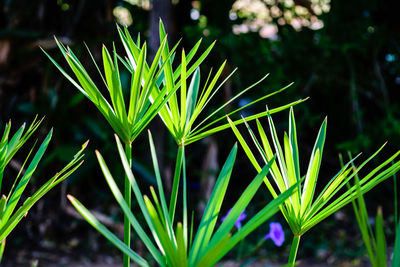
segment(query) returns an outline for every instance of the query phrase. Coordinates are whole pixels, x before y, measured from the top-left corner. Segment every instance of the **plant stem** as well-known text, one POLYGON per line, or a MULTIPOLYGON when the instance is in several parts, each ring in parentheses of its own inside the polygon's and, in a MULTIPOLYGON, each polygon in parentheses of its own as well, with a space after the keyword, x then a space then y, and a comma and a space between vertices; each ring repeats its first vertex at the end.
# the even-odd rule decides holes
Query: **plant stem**
POLYGON ((177 199, 179 188, 179 184, 182 167, 184 149, 184 145, 179 145, 178 149, 177 156, 176 164, 174 173, 173 184, 171 195, 169 210, 169 214, 172 224, 174 221, 175 212, 177 199))
POLYGON ((237 263, 238 261, 239 263, 242 258, 243 250, 243 239, 241 240, 240 241, 238 245, 238 250, 236 258, 237 263))
POLYGON ((2 183, 4 172, 4 170, 0 170, 0 192, 1 194, 2 183))
POLYGON ((301 236, 297 235, 294 235, 291 248, 288 262, 288 266, 292 266, 291 267, 295 266, 295 263, 297 254, 300 241, 301 236))
MULTIPOLYGON (((395 233, 396 237, 398 234, 397 229, 398 231, 398 226, 397 228, 399 218, 398 217, 398 202, 397 185, 397 177, 395 172, 393 176, 394 184, 394 206, 395 212, 394 210, 395 224, 395 233)), ((394 164, 393 160, 392 162, 392 166, 394 164)))
POLYGON ((266 239, 264 238, 263 238, 252 248, 251 249, 251 250, 244 254, 245 259, 246 258, 252 256, 250 255, 254 255, 257 250, 265 243, 266 239))
POLYGON ((184 146, 182 143, 182 157, 183 177, 183 226, 184 238, 186 249, 188 248, 188 229, 187 202, 187 184, 186 167, 186 163, 184 146))
POLYGON ((1 263, 5 247, 6 241, 6 239, 4 239, 0 244, 0 263, 1 263))
MULTIPOLYGON (((130 249, 131 232, 130 223, 128 218, 125 214, 124 217, 124 242, 130 249)), ((128 178, 126 176, 125 179, 125 200, 129 208, 131 209, 131 184, 128 178)), ((125 153, 130 167, 132 167, 132 147, 131 143, 126 143, 125 148, 125 153)), ((128 255, 124 253, 123 260, 123 267, 129 267, 130 265, 130 259, 128 255)))

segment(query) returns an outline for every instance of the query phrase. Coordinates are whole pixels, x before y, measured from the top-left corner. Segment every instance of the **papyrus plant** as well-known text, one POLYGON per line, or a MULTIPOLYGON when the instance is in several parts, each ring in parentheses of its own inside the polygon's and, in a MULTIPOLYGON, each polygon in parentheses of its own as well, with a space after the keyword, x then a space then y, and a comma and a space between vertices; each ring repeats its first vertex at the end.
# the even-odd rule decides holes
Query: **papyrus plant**
MULTIPOLYGON (((233 75, 234 71, 230 74, 221 82, 218 81, 221 77, 226 61, 219 67, 214 75, 211 70, 208 75, 205 83, 201 86, 200 71, 199 66, 210 53, 214 45, 214 42, 195 60, 198 49, 201 43, 200 39, 191 50, 186 54, 183 48, 180 57, 180 61, 175 69, 173 67, 173 60, 175 56, 169 56, 175 50, 176 46, 170 51, 167 42, 162 48, 161 58, 164 63, 163 74, 161 78, 150 95, 151 99, 156 99, 161 92, 159 88, 167 88, 168 92, 173 91, 177 91, 166 103, 164 107, 160 109, 159 115, 169 131, 178 145, 177 160, 174 175, 169 212, 173 222, 174 219, 180 174, 185 167, 185 146, 217 132, 229 128, 229 123, 220 123, 225 117, 225 115, 215 118, 216 115, 228 105, 245 93, 263 81, 268 75, 248 87, 229 100, 199 122, 199 117, 213 97, 227 80, 233 75)), ((138 61, 140 56, 140 52, 139 48, 133 41, 128 31, 125 28, 125 31, 119 30, 120 35, 128 57, 125 64, 130 68, 128 63, 138 61)), ((248 104, 229 113, 229 115, 234 114, 251 105, 279 93, 288 88, 291 84, 283 88, 266 95, 264 95, 248 104)), ((302 102, 305 100, 299 100, 270 110, 271 113, 275 113, 302 102)), ((164 42, 167 37, 163 24, 160 19, 159 28, 159 32, 160 42, 164 42)), ((248 121, 267 115, 266 111, 246 118, 248 121)), ((145 73, 149 72, 150 67, 145 64, 143 71, 145 73)), ((242 119, 233 122, 236 124, 244 123, 242 119)), ((183 171, 183 177, 186 183, 185 171, 183 171)), ((184 199, 186 199, 186 192, 184 191, 184 199)), ((186 221, 187 217, 182 220, 186 221)))
POLYGON ((25 159, 16 177, 11 183, 11 188, 6 192, 2 186, 4 177, 9 177, 4 175, 7 166, 17 152, 31 136, 39 126, 43 119, 38 121, 35 119, 27 129, 25 123, 12 135, 10 135, 11 127, 11 121, 6 124, 0 143, 0 191, 1 195, 0 204, 0 262, 3 254, 6 238, 27 213, 33 205, 47 193, 51 189, 64 180, 78 168, 82 163, 83 151, 87 144, 87 141, 82 148, 66 166, 51 178, 21 204, 20 201, 23 193, 33 175, 51 140, 53 130, 51 130, 35 152, 36 142, 30 150, 25 159))
MULTIPOLYGON (((57 44, 64 57, 75 76, 78 81, 77 82, 51 57, 44 51, 44 52, 65 77, 85 96, 96 106, 116 133, 122 140, 125 144, 125 152, 130 163, 132 162, 132 143, 153 118, 154 118, 170 97, 174 95, 177 88, 171 90, 166 86, 158 90, 157 82, 166 71, 166 64, 161 62, 161 56, 167 43, 166 36, 162 41, 150 66, 147 63, 147 46, 145 42, 142 45, 139 37, 136 43, 131 39, 126 42, 122 39, 124 45, 136 47, 137 58, 132 57, 128 54, 128 59, 126 62, 122 57, 118 55, 114 45, 112 54, 111 56, 104 44, 102 48, 103 66, 104 75, 100 70, 89 50, 89 53, 102 79, 111 99, 111 103, 108 102, 72 50, 62 44, 56 39, 57 44), (129 100, 126 102, 123 92, 118 61, 122 61, 124 66, 128 69, 131 74, 131 79, 129 89, 129 100), (151 93, 157 89, 157 97, 150 97, 151 93)), ((125 242, 129 246, 131 237, 128 219, 125 218, 124 228, 125 238, 125 242)), ((126 179, 125 192, 125 199, 129 206, 131 206, 131 194, 129 180, 126 179)), ((168 59, 175 53, 173 48, 168 55, 163 55, 164 62, 168 62, 168 59)), ((127 255, 124 256, 124 267, 129 266, 129 259, 127 255)), ((120 33, 123 31, 118 27, 120 33)), ((124 29, 128 35, 127 29, 124 29)))
MULTIPOLYGON (((137 234, 142 241, 155 262, 160 266, 171 266, 175 267, 184 266, 198 266, 203 267, 212 266, 231 250, 236 244, 278 211, 280 205, 298 188, 294 185, 267 205, 262 209, 242 227, 232 235, 231 231, 236 221, 248 205, 268 173, 274 157, 265 165, 244 191, 222 223, 217 227, 220 210, 230 179, 238 147, 234 146, 221 170, 197 230, 194 230, 193 219, 190 226, 182 222, 174 224, 169 214, 167 200, 164 193, 162 181, 152 138, 149 133, 149 139, 155 174, 157 182, 157 190, 150 188, 151 196, 142 195, 123 150, 122 144, 116 135, 116 140, 120 157, 126 174, 131 183, 134 194, 148 228, 150 235, 145 230, 126 203, 101 154, 96 152, 97 157, 105 178, 115 198, 137 234)), ((101 233, 111 242, 140 266, 152 266, 150 262, 127 246, 103 225, 76 199, 69 195, 69 199, 75 207, 93 227, 101 233)), ((186 206, 182 212, 188 214, 186 206)), ((183 186, 185 191, 187 186, 185 182, 183 186)))
MULTIPOLYGON (((182 49, 181 62, 174 70, 173 65, 177 44, 170 50, 167 41, 167 36, 160 20, 160 46, 151 65, 146 61, 146 44, 141 45, 140 38, 135 42, 126 28, 118 30, 121 40, 126 52, 126 57, 122 57, 117 54, 114 47, 112 58, 103 45, 103 60, 105 80, 99 68, 98 69, 110 94, 111 104, 105 99, 79 60, 69 48, 56 41, 67 62, 78 79, 78 83, 71 77, 49 56, 51 60, 63 74, 69 80, 87 97, 95 104, 114 130, 126 145, 126 152, 127 158, 131 163, 131 143, 158 112, 162 120, 173 136, 179 146, 169 210, 173 222, 176 204, 180 174, 185 163, 184 146, 200 139, 229 127, 228 123, 216 126, 225 116, 221 117, 210 122, 211 117, 215 115, 228 104, 266 78, 266 76, 256 83, 241 92, 208 116, 201 122, 194 127, 196 120, 223 83, 216 85, 226 63, 223 63, 214 76, 210 71, 207 80, 203 87, 200 86, 200 65, 210 52, 215 43, 209 46, 202 54, 195 59, 201 40, 186 54, 182 49), (118 60, 132 74, 129 107, 127 111, 126 107, 119 73, 118 60)), ((290 86, 286 86, 276 92, 263 96, 249 104, 230 113, 235 113, 246 107, 282 91, 290 86)), ((129 207, 131 202, 131 194, 129 180, 126 178, 125 197, 129 207)), ((125 243, 129 246, 130 239, 128 218, 125 218, 125 243)), ((271 110, 272 114, 304 101, 300 100, 271 110)), ((266 111, 249 117, 247 120, 255 119, 266 115, 266 111)), ((129 266, 128 257, 126 254, 124 260, 124 267, 129 266)), ((186 181, 185 170, 182 177, 186 181)), ((234 123, 242 123, 244 120, 239 120, 234 123)), ((187 192, 183 192, 185 201, 187 192)), ((182 220, 187 223, 187 216, 182 220)), ((184 206, 188 205, 184 201, 184 206)))
MULTIPOLYGON (((129 100, 126 102, 123 92, 118 61, 123 59, 118 55, 114 45, 112 54, 111 56, 104 44, 102 48, 103 68, 104 75, 100 70, 89 51, 89 53, 102 79, 111 99, 111 103, 108 102, 101 92, 98 85, 95 84, 85 68, 70 48, 65 46, 56 39, 55 40, 58 46, 69 66, 75 75, 77 82, 50 56, 44 50, 44 52, 65 77, 85 96, 95 105, 102 114, 118 136, 127 144, 132 143, 141 132, 156 115, 176 90, 167 91, 167 88, 160 91, 156 98, 150 101, 149 96, 156 85, 156 81, 161 77, 165 64, 159 64, 161 55, 163 48, 166 44, 166 37, 162 42, 150 67, 145 70, 145 66, 147 66, 147 47, 146 43, 140 44, 140 38, 138 38, 137 43, 133 45, 137 46, 138 58, 132 61, 124 62, 131 73, 131 79, 129 89, 129 100)), ((174 51, 173 49, 166 58, 170 57, 174 51)))
MULTIPOLYGON (((271 145, 261 124, 257 120, 257 127, 261 143, 247 124, 249 132, 262 158, 266 162, 273 157, 273 149, 275 150, 277 159, 271 166, 271 174, 274 187, 267 178, 265 182, 274 199, 278 194, 275 188, 280 192, 297 183, 299 188, 280 208, 281 212, 288 223, 294 236, 289 259, 289 265, 294 265, 301 236, 317 224, 353 200, 358 196, 356 184, 346 189, 347 182, 356 176, 363 167, 380 152, 383 146, 354 170, 351 165, 353 160, 344 165, 342 169, 332 178, 319 195, 315 197, 315 190, 322 158, 322 153, 325 142, 327 119, 323 122, 318 134, 310 159, 304 183, 298 183, 301 178, 296 127, 293 109, 291 107, 289 117, 289 133, 284 133, 284 146, 282 147, 279 141, 272 118, 268 115, 269 126, 272 140, 271 145)), ((360 192, 364 194, 381 182, 390 177, 400 169, 400 161, 395 162, 393 166, 389 164, 396 159, 400 152, 398 152, 360 179, 360 192)), ((229 120, 233 130, 244 150, 257 171, 261 170, 260 166, 243 137, 233 123, 229 120)))

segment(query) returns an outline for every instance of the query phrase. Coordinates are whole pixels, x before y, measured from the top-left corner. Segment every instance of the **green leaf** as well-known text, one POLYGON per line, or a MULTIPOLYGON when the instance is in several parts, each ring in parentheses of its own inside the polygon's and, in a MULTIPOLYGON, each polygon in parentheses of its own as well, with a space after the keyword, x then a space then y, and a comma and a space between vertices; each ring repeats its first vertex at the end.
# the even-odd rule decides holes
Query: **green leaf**
POLYGON ((178 266, 178 256, 176 246, 176 242, 175 240, 170 238, 169 230, 165 228, 166 225, 161 222, 160 218, 159 218, 156 210, 147 196, 144 196, 144 200, 155 227, 155 229, 160 240, 163 250, 165 253, 165 258, 166 256, 168 266, 178 266))
POLYGON ((221 225, 213 236, 208 246, 212 247, 221 239, 225 236, 229 234, 235 223, 241 214, 246 208, 258 190, 264 179, 264 178, 268 173, 270 169, 271 165, 274 161, 275 157, 266 164, 253 180, 248 187, 244 190, 239 199, 233 206, 231 210, 224 220, 221 225))
POLYGON ((321 163, 322 155, 325 139, 326 133, 327 119, 326 117, 322 124, 317 137, 311 156, 308 169, 307 171, 306 178, 301 199, 301 214, 302 216, 311 204, 314 193, 318 175, 321 163))
POLYGON ((51 129, 39 148, 25 172, 25 173, 18 184, 15 190, 11 196, 8 202, 3 215, 2 220, 0 224, 1 229, 7 222, 19 201, 24 190, 29 181, 37 167, 50 142, 53 130, 51 129))
POLYGON ((206 255, 210 250, 214 250, 214 258, 210 259, 212 264, 214 264, 230 251, 233 247, 248 235, 262 224, 267 220, 279 210, 279 206, 283 204, 290 195, 297 189, 297 185, 294 185, 286 191, 270 202, 260 211, 253 217, 239 230, 230 238, 229 242, 223 246, 219 246, 220 249, 218 251, 216 246, 208 248, 204 255, 206 255))
POLYGON ((186 80, 187 79, 186 74, 186 58, 185 54, 184 49, 182 49, 182 53, 181 74, 181 88, 180 93, 181 98, 180 105, 181 111, 180 128, 183 132, 185 130, 187 105, 187 96, 186 98, 187 93, 186 80))
MULTIPOLYGON (((123 196, 115 182, 115 181, 110 172, 103 158, 100 153, 96 150, 96 156, 105 178, 114 196, 124 213, 127 217, 133 228, 141 239, 154 258, 159 263, 163 262, 162 257, 155 247, 150 239, 141 226, 141 225, 131 211, 123 196)), ((153 231, 155 229, 151 226, 154 224, 148 224, 153 231)), ((139 205, 143 205, 144 201, 141 201, 139 205)), ((134 188, 135 197, 137 193, 134 188)), ((135 188, 135 187, 132 182, 132 187, 135 188)))
MULTIPOLYGON (((71 76, 67 74, 67 72, 50 56, 42 47, 41 49, 43 52, 57 68, 64 76, 86 97, 90 99, 89 95, 86 92, 71 76)), ((62 45, 58 41, 55 37, 55 40, 60 49, 63 54, 63 55, 67 60, 66 53, 66 52, 62 45)))
POLYGON ((231 237, 231 233, 228 233, 228 234, 224 236, 220 239, 218 241, 213 247, 213 249, 207 250, 196 265, 193 266, 200 267, 204 267, 213 266, 217 260, 215 259, 221 258, 221 253, 224 249, 229 243, 231 237))
POLYGON ((184 146, 179 146, 178 149, 174 174, 173 183, 170 199, 169 214, 172 223, 174 222, 176 205, 179 188, 179 184, 182 167, 183 161, 184 146))
POLYGON ((111 232, 103 225, 91 214, 89 210, 84 207, 79 201, 69 194, 67 197, 72 204, 85 219, 99 232, 105 237, 115 246, 127 255, 140 266, 150 266, 148 262, 138 254, 132 250, 128 247, 111 232))
POLYGON ((392 265, 390 266, 400 266, 400 222, 397 226, 397 228, 394 247, 393 254, 392 265))
POLYGON ((149 138, 149 142, 150 146, 152 159, 155 173, 157 182, 157 187, 159 192, 159 196, 161 204, 162 210, 168 233, 169 237, 171 240, 175 240, 174 232, 173 231, 171 219, 169 216, 168 208, 167 207, 166 200, 162 183, 162 181, 157 159, 155 148, 152 136, 149 130, 148 132, 149 138))
MULTIPOLYGON (((188 124, 191 118, 197 102, 198 93, 200 85, 200 70, 197 68, 193 76, 192 77, 189 87, 187 98, 186 107, 186 112, 187 112, 185 125, 189 125, 188 124)), ((189 130, 191 130, 187 128, 186 127, 185 132, 189 130)))
MULTIPOLYGON (((295 175, 296 181, 299 181, 301 176, 300 177, 300 172, 299 155, 298 148, 297 135, 296 126, 293 107, 290 108, 289 123, 289 137, 290 149, 293 161, 295 175)), ((302 185, 298 184, 298 192, 301 192, 301 186, 302 185)), ((299 199, 299 204, 300 202, 300 193, 294 193, 298 195, 299 199)))
MULTIPOLYGON (((190 51, 188 55, 186 57, 186 62, 188 65, 196 53, 202 41, 202 39, 200 39, 194 46, 190 51)), ((176 81, 179 77, 181 73, 181 65, 179 65, 174 72, 174 81, 176 81)))
MULTIPOLYGON (((199 129, 198 128, 210 118, 215 114, 242 94, 246 92, 254 87, 260 83, 269 76, 267 74, 255 83, 251 85, 242 91, 226 103, 220 107, 201 122, 192 130, 191 135, 195 135, 208 128, 218 122, 224 119, 225 119, 225 115, 230 116, 237 113, 245 108, 254 104, 262 100, 272 96, 281 92, 291 86, 291 84, 288 85, 278 90, 259 98, 252 102, 231 112, 212 121, 199 129)), ((223 83, 224 85, 225 81, 235 72, 233 72, 220 84, 219 88, 223 83)), ((246 118, 247 121, 250 118, 246 118)), ((266 115, 267 113, 263 114, 266 115)))
POLYGON ((7 202, 6 196, 4 195, 3 194, 0 200, 0 220, 1 222, 1 218, 5 209, 7 202))
MULTIPOLYGON (((168 92, 173 91, 175 86, 174 83, 172 65, 171 59, 172 58, 168 57, 169 51, 168 44, 166 44, 162 52, 162 60, 166 63, 163 69, 164 71, 166 87, 168 88, 168 92)), ((176 95, 173 95, 170 100, 169 105, 169 106, 171 110, 173 121, 179 122, 179 113, 177 99, 176 95)), ((160 21, 159 25, 160 43, 166 36, 166 35, 164 27, 161 20, 160 21)))
POLYGON ((143 70, 147 51, 146 46, 146 42, 142 47, 140 54, 138 63, 134 73, 131 86, 130 103, 128 115, 128 120, 131 124, 135 123, 138 116, 138 112, 137 107, 139 100, 141 85, 143 77, 143 70))
POLYGON ((177 245, 178 261, 180 264, 180 266, 184 267, 188 266, 187 255, 185 240, 184 234, 183 231, 183 227, 181 223, 178 223, 177 226, 176 234, 177 238, 177 245))
POLYGON ((199 115, 205 106, 207 101, 208 99, 209 101, 209 96, 211 93, 218 79, 219 78, 226 63, 226 61, 224 61, 210 83, 205 91, 204 90, 193 112, 193 115, 190 121, 189 120, 189 125, 186 127, 190 128, 192 124, 193 126, 194 121, 199 115))
MULTIPOLYGON (((372 171, 370 173, 360 180, 361 193, 364 194, 376 186, 376 185, 390 177, 400 169, 400 162, 397 162, 385 170, 381 171, 381 169, 390 164, 399 154, 399 152, 391 157, 372 171)), ((336 211, 349 203, 357 197, 356 184, 332 202, 320 212, 312 218, 309 219, 304 223, 303 230, 305 232, 313 226, 332 214, 336 211)), ((360 169, 369 159, 359 166, 355 172, 358 173, 360 169)), ((369 158, 373 158, 375 154, 381 150, 382 146, 374 155, 369 158)), ((348 179, 351 179, 351 176, 345 180, 344 183, 347 183, 348 179)), ((340 190, 339 186, 336 190, 340 190)))
MULTIPOLYGON (((353 199, 352 202, 353 207, 356 217, 356 219, 360 229, 365 246, 372 266, 374 267, 378 267, 377 263, 377 259, 374 251, 376 251, 376 243, 369 220, 369 215, 368 217, 365 201, 362 194, 358 176, 356 175, 355 179, 355 183, 357 187, 357 202, 353 199)), ((352 188, 348 183, 348 189, 352 188)))
MULTIPOLYGON (((265 162, 273 157, 273 152, 270 144, 263 128, 261 124, 258 119, 256 121, 258 130, 261 140, 263 146, 263 150, 254 135, 251 129, 246 122, 247 127, 254 141, 257 145, 257 147, 259 151, 262 155, 265 162)), ((273 178, 277 186, 280 187, 284 188, 284 181, 277 164, 275 160, 272 164, 271 169, 271 175, 273 178)), ((273 192, 271 192, 275 199, 276 195, 275 191, 273 191, 273 192)), ((284 191, 279 190, 282 192, 284 191)), ((294 193, 297 194, 297 192, 294 193)))
POLYGON ((144 72, 145 72, 144 76, 147 77, 144 84, 142 92, 140 98, 140 105, 138 110, 144 110, 145 103, 149 102, 149 97, 153 88, 155 85, 157 79, 156 78, 156 70, 161 57, 161 52, 166 44, 167 41, 166 37, 161 44, 154 58, 150 68, 148 72, 146 74, 146 64, 144 67, 144 72))
POLYGON ((208 244, 213 232, 226 191, 230 178, 236 156, 237 150, 237 144, 232 149, 227 159, 224 164, 215 184, 215 185, 208 202, 203 215, 189 255, 189 265, 192 265, 199 260, 199 258, 203 253, 208 244))
POLYGON ((50 179, 35 192, 32 196, 28 198, 18 210, 7 220, 3 216, 2 225, 3 225, 0 229, 0 240, 4 240, 8 235, 12 231, 22 218, 26 215, 30 208, 50 190, 64 180, 78 168, 83 162, 81 160, 83 156, 82 153, 86 147, 88 142, 86 142, 82 147, 82 148, 74 157, 71 162, 67 164, 64 168, 50 179))
MULTIPOLYGON (((227 117, 229 123, 233 131, 246 154, 257 171, 257 172, 261 172, 261 168, 256 159, 254 155, 251 151, 245 140, 238 130, 234 123, 233 123, 229 117, 227 117)), ((264 181, 267 187, 271 193, 273 197, 274 198, 278 197, 274 189, 267 178, 265 178, 264 181)))
POLYGON ((289 176, 282 148, 281 147, 272 118, 269 112, 268 116, 268 120, 271 133, 271 135, 277 156, 280 168, 280 171, 284 185, 281 183, 277 183, 280 189, 282 193, 283 189, 284 188, 289 188, 289 180, 288 176, 289 176))
MULTIPOLYGON (((201 133, 191 134, 191 136, 185 140, 185 144, 187 145, 194 142, 199 140, 205 137, 223 130, 228 128, 230 127, 229 123, 225 123, 227 124, 220 125, 205 131, 201 133)), ((272 109, 268 111, 259 113, 245 118, 246 121, 248 122, 252 120, 266 116, 268 113, 272 114, 286 109, 290 107, 306 101, 308 99, 301 99, 280 107, 272 109)), ((244 122, 243 118, 232 122, 235 126, 244 122)))
MULTIPOLYGON (((125 103, 123 97, 121 82, 119 78, 119 73, 117 67, 117 62, 115 62, 115 66, 109 53, 105 46, 103 45, 102 53, 103 57, 104 70, 108 88, 113 106, 116 113, 117 118, 119 118, 124 124, 127 120, 127 116, 126 112, 125 103)), ((114 55, 116 53, 114 49, 114 55)))
POLYGON ((387 262, 386 255, 387 254, 386 247, 386 241, 384 231, 382 209, 381 207, 378 207, 377 215, 375 220, 375 224, 376 244, 377 264, 381 267, 387 266, 387 262))

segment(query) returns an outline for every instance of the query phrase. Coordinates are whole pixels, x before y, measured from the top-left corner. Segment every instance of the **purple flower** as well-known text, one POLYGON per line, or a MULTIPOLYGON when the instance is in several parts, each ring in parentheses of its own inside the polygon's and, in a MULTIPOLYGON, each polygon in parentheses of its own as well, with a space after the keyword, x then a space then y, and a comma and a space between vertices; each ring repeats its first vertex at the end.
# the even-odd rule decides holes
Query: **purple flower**
MULTIPOLYGON (((236 221, 234 225, 238 230, 242 227, 241 222, 243 220, 247 217, 244 211, 240 214, 240 215, 236 221)), ((221 220, 222 223, 227 217, 231 211, 233 209, 230 209, 227 213, 221 220)))
POLYGON ((280 223, 276 223, 272 222, 271 224, 270 222, 270 231, 266 236, 265 234, 264 239, 269 239, 269 238, 274 242, 276 246, 280 247, 283 243, 285 239, 284 232, 280 223))

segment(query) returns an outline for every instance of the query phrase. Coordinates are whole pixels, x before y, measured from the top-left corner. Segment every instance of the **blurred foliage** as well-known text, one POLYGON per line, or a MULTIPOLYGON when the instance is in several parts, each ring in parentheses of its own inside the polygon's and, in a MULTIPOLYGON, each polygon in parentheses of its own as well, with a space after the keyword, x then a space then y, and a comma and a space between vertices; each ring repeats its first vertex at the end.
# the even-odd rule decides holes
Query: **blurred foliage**
MULTIPOLYGON (((254 16, 242 13, 235 9, 233 0, 201 0, 193 1, 173 0, 168 21, 171 44, 182 38, 183 47, 192 47, 199 38, 203 38, 201 51, 217 39, 217 43, 202 67, 206 70, 221 64, 224 59, 228 60, 227 69, 240 68, 213 102, 217 105, 262 77, 265 73, 271 73, 267 80, 234 105, 240 105, 294 81, 294 85, 283 94, 268 99, 267 106, 272 107, 300 98, 311 96, 307 102, 296 107, 298 135, 305 144, 299 154, 311 155, 315 127, 327 114, 329 127, 323 165, 328 171, 338 169, 339 163, 337 153, 350 150, 355 154, 361 151, 370 154, 388 139, 387 155, 395 150, 400 142, 400 107, 399 103, 400 69, 400 29, 397 25, 397 11, 394 0, 349 1, 341 0, 331 1, 329 10, 311 15, 323 22, 323 27, 315 30, 310 27, 295 28, 291 23, 279 23, 280 15, 267 20, 274 28, 274 38, 263 38, 262 27, 248 28, 247 32, 235 32, 234 27, 254 20, 254 16)), ((11 118, 17 124, 32 119, 35 114, 46 115, 44 131, 55 128, 50 157, 58 160, 52 167, 43 162, 43 169, 57 169, 77 146, 87 139, 91 140, 84 165, 68 182, 66 191, 72 193, 89 206, 108 214, 114 214, 119 221, 122 217, 114 211, 115 205, 96 167, 93 149, 99 149, 109 163, 115 160, 111 155, 115 149, 105 140, 112 140, 112 131, 92 106, 58 72, 37 46, 43 47, 59 62, 61 56, 55 48, 54 35, 72 48, 92 74, 96 75, 96 71, 82 42, 85 41, 91 51, 99 51, 102 42, 111 48, 112 41, 118 39, 115 22, 131 23, 130 30, 133 35, 138 32, 144 33, 147 40, 151 34, 149 1, 79 0, 36 1, 6 0, 0 2, 0 128, 11 118)), ((107 244, 97 247, 92 244, 97 238, 94 233, 88 233, 85 223, 73 219, 63 211, 61 215, 54 215, 56 210, 60 210, 60 191, 55 190, 43 205, 50 207, 46 215, 52 221, 45 223, 32 210, 29 227, 16 229, 14 246, 22 245, 20 237, 24 236, 27 250, 36 244, 36 249, 44 248, 66 254, 82 250, 89 251, 87 256, 94 261, 97 250, 110 248, 107 244), (65 244, 60 248, 54 244, 65 244)), ((189 178, 193 198, 201 198, 200 179, 207 142, 188 147, 188 168, 193 167, 198 176, 189 178)), ((254 172, 241 151, 239 150, 236 177, 231 178, 239 190, 247 183, 242 177, 252 177, 254 172)), ((161 131, 164 136, 160 143, 165 169, 170 169, 176 152, 171 137, 161 131)), ((221 163, 235 140, 233 134, 228 131, 214 136, 220 150, 218 157, 221 163)), ((150 169, 150 158, 140 136, 133 148, 133 153, 145 171, 150 169)), ((385 211, 392 211, 392 185, 387 182, 369 194, 380 194, 385 211)), ((316 1, 297 0, 289 7, 277 1, 258 1, 269 9, 276 4, 283 15, 286 10, 316 1)), ((278 132, 287 127, 287 113, 275 117, 278 132)), ((344 237, 333 245, 315 241, 323 247, 348 247, 349 238, 344 237)), ((251 113, 265 110, 265 102, 245 112, 251 113)), ((116 163, 112 173, 122 173, 119 183, 123 184, 122 171, 116 163)), ((336 224, 333 217, 329 222, 338 230, 348 229, 336 224)), ((327 224, 309 233, 317 237, 321 228, 331 226, 327 224)), ((157 130, 161 128, 157 119, 150 128, 157 130)), ((309 160, 307 156, 300 159, 302 167, 309 160)), ((101 54, 93 53, 95 60, 100 63, 101 54)), ((321 174, 321 178, 332 176, 333 171, 321 174)), ((17 250, 7 249, 5 253, 18 254, 17 250)), ((147 175, 143 182, 148 184, 152 177, 147 175)), ((378 203, 371 203, 371 210, 375 210, 378 203)), ((123 48, 116 42, 117 50, 123 48)), ((36 208, 38 215, 44 212, 36 208)))

